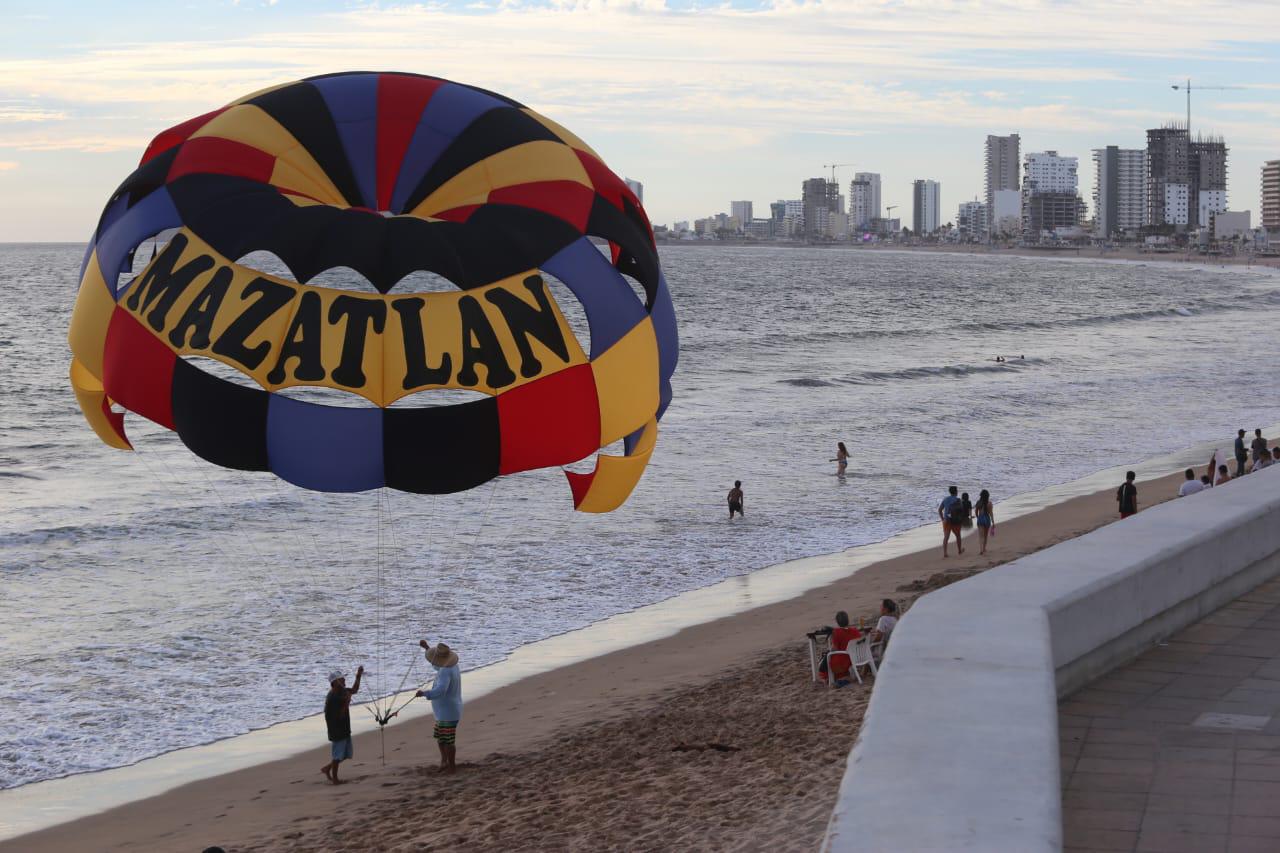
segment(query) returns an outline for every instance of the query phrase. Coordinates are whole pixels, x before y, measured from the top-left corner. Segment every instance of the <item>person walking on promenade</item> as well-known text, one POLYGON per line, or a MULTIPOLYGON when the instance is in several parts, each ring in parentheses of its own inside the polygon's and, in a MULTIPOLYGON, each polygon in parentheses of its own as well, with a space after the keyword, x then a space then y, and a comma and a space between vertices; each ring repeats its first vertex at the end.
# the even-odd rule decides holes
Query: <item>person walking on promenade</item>
POLYGON ((728 493, 727 498, 729 510, 729 519, 732 521, 736 512, 739 517, 744 517, 744 493, 741 487, 741 481, 735 481, 734 486, 728 493))
POLYGON ((1239 429, 1237 437, 1234 443, 1234 453, 1237 465, 1236 474, 1237 477, 1242 476, 1246 473, 1246 465, 1248 461, 1248 453, 1246 449, 1244 439, 1246 432, 1244 429, 1239 429))
POLYGON ((419 644, 425 651, 426 660, 436 671, 435 681, 430 689, 417 691, 416 696, 426 698, 431 701, 435 721, 433 736, 437 743, 441 758, 440 771, 451 774, 456 771, 456 733, 463 711, 462 689, 458 655, 442 642, 432 647, 424 638, 419 644))
POLYGON ((1118 502, 1120 518, 1125 519, 1135 514, 1138 510, 1138 491, 1135 484, 1136 472, 1128 470, 1125 482, 1118 488, 1116 498, 1118 502))
POLYGON ((844 477, 849 459, 849 454, 843 442, 837 442, 837 456, 831 460, 837 462, 837 476, 844 477))
POLYGON ((330 690, 326 697, 324 708, 324 714, 328 736, 331 746, 331 761, 322 767, 322 772, 333 785, 345 784, 345 780, 339 779, 338 772, 340 762, 353 758, 353 747, 350 717, 350 704, 352 695, 359 691, 363 672, 363 665, 357 668, 354 684, 350 688, 346 687, 345 674, 338 670, 329 673, 330 690))
POLYGON ((958 494, 958 487, 954 485, 949 487, 948 494, 940 503, 938 509, 938 514, 943 526, 944 533, 943 552, 943 557, 948 558, 948 544, 951 536, 954 535, 958 554, 963 554, 961 535, 963 515, 963 504, 958 494))
POLYGON ((1255 437, 1251 444, 1253 459, 1255 463, 1261 458, 1265 456, 1269 458, 1268 445, 1267 441, 1262 435, 1261 428, 1255 430, 1255 437))
POLYGON ((980 536, 980 555, 985 554, 989 535, 994 531, 995 520, 992 501, 988 490, 984 489, 980 491, 978 500, 974 506, 974 511, 976 515, 976 521, 980 536))
POLYGON ((1195 471, 1192 467, 1185 470, 1185 481, 1181 484, 1178 494, 1179 497, 1184 497, 1196 494, 1205 489, 1205 486, 1201 480, 1197 479, 1195 471))

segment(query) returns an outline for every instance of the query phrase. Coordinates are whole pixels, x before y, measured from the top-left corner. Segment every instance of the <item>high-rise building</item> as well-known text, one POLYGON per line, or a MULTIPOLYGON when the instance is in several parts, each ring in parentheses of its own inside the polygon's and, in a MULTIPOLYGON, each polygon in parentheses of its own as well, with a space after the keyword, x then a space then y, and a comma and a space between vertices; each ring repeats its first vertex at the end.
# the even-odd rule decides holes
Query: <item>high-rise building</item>
POLYGON ((632 192, 636 196, 642 207, 644 202, 643 195, 643 185, 641 182, 628 178, 624 178, 624 183, 632 192))
POLYGON ((994 197, 994 208, 988 210, 988 236, 992 238, 1018 236, 1021 232, 1021 224, 1022 206, 1021 191, 1017 189, 996 190, 994 197))
POLYGON ((881 218, 881 178, 878 173, 858 172, 850 184, 849 209, 851 227, 857 229, 869 228, 872 220, 881 218))
POLYGON ((731 201, 730 206, 730 215, 737 218, 744 229, 746 225, 751 223, 753 219, 753 205, 751 201, 731 201))
POLYGON ((999 224, 994 214, 997 209, 996 194, 1001 191, 1020 190, 1020 137, 1017 133, 1004 136, 988 135, 985 144, 985 200, 989 214, 989 227, 996 228, 999 224))
POLYGON ((1022 186, 1022 235, 1024 240, 1037 241, 1044 232, 1051 232, 1078 226, 1083 218, 1083 203, 1078 194, 1078 158, 1061 156, 1055 151, 1029 153, 1025 156, 1022 186))
POLYGON ((985 203, 976 199, 959 204, 955 226, 962 240, 977 240, 985 237, 989 230, 987 219, 987 207, 985 203))
POLYGON ((1177 230, 1187 230, 1209 225, 1209 219, 1216 213, 1226 209, 1227 147, 1221 137, 1190 136, 1185 127, 1172 124, 1147 131, 1147 225, 1170 226, 1177 230))
POLYGON ((822 178, 811 178, 802 182, 802 193, 804 224, 804 235, 811 239, 816 238, 821 239, 831 236, 830 216, 840 212, 840 197, 837 185, 822 178))
POLYGON ((780 200, 769 205, 774 223, 773 230, 774 236, 791 237, 803 236, 804 217, 803 200, 780 200))
POLYGON ((1145 223, 1148 210, 1147 197, 1147 152, 1142 149, 1121 149, 1117 145, 1093 150, 1093 160, 1095 165, 1094 214, 1094 232, 1101 239, 1138 231, 1145 223))
POLYGON ((937 230, 939 225, 940 201, 940 185, 937 181, 922 179, 918 179, 913 182, 913 209, 912 230, 918 236, 928 235, 937 230))
POLYGON ((1269 231, 1280 231, 1280 159, 1265 161, 1261 171, 1261 226, 1269 231))

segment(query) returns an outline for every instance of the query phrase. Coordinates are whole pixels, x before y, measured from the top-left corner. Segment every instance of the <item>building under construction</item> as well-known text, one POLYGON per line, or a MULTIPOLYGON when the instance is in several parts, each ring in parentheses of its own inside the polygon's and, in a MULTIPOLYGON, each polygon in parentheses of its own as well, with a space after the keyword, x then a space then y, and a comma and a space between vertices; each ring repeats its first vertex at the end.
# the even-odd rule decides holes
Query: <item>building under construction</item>
POLYGON ((1226 210, 1227 166, 1228 149, 1222 137, 1198 135, 1192 139, 1186 127, 1172 122, 1164 127, 1147 130, 1147 225, 1184 232, 1208 225, 1213 214, 1226 210))
POLYGON ((802 181, 802 200, 804 212, 804 234, 807 239, 824 239, 830 236, 832 216, 843 212, 838 184, 823 178, 812 178, 802 181))

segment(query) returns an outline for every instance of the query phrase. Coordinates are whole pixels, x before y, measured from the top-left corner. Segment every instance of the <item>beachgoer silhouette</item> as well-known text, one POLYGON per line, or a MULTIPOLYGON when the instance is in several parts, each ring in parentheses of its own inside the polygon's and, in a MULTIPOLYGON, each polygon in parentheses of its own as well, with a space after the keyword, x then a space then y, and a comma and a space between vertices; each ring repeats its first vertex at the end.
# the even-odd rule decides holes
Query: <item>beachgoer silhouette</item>
POLYGON ((729 519, 733 520, 735 512, 741 517, 745 517, 744 510, 744 493, 741 487, 741 481, 735 481, 734 488, 730 490, 727 497, 729 509, 729 519))

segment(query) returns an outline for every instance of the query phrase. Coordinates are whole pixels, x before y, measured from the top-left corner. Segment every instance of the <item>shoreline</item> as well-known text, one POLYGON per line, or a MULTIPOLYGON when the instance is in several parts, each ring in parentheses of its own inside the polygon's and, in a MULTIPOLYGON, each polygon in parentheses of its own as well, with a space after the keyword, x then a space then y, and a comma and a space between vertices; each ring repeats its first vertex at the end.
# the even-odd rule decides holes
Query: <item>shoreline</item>
POLYGON ((848 250, 872 252, 902 252, 936 254, 956 254, 989 257, 1010 257, 1040 259, 1170 264, 1180 266, 1235 266, 1268 271, 1280 271, 1280 256, 1265 257, 1233 256, 1203 256, 1185 251, 1161 252, 1146 252, 1130 247, 1115 248, 1106 250, 1093 246, 1047 249, 1024 247, 990 247, 985 244, 929 244, 925 245, 844 243, 812 244, 778 241, 747 242, 703 240, 667 240, 659 242, 659 249, 670 247, 689 247, 705 249, 746 249, 769 248, 802 249, 806 248, 848 250))
MULTIPOLYGON (((901 597, 896 589, 947 569, 985 569, 1114 520, 1111 492, 1123 466, 997 503, 1001 532, 991 555, 979 562, 972 553, 944 564, 936 554, 936 525, 912 529, 879 543, 775 565, 520 648, 502 662, 467 672, 468 713, 460 744, 464 763, 500 752, 534 752, 559 731, 609 722, 670 691, 696 687, 732 665, 794 642, 839 606, 868 617, 881 597, 901 597), (738 625, 748 623, 764 627, 745 635, 738 625), (1066 526, 1048 522, 1059 517, 1075 519, 1066 526), (527 715, 522 710, 544 707, 548 713, 527 715), (680 653, 686 646, 699 649, 696 655, 680 653), (1066 507, 1081 507, 1084 514, 1066 512, 1066 507)), ((202 847, 212 826, 237 838, 285 829, 284 814, 307 815, 333 807, 320 784, 308 784, 323 742, 314 716, 209 745, 180 750, 127 767, 46 781, 0 792, 0 849, 65 849, 90 838, 101 844, 142 844, 144 849, 173 849, 174 833, 194 835, 189 844, 202 847), (185 826, 155 814, 188 816, 185 826), (237 809, 235 821, 227 821, 229 807, 237 809)), ((349 773, 379 778, 431 759, 427 706, 417 704, 413 716, 386 730, 388 763, 383 771, 377 734, 365 723, 349 773)), ((1164 472, 1206 463, 1211 442, 1133 466, 1148 489, 1173 494, 1164 472)), ((370 803, 377 800, 377 790, 366 790, 370 803)))

